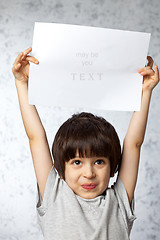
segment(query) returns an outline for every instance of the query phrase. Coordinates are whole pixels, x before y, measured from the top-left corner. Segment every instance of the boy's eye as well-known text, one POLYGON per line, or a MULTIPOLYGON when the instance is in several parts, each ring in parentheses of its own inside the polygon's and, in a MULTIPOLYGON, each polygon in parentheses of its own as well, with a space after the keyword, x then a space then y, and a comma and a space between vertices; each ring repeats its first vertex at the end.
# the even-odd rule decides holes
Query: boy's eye
MULTIPOLYGON (((100 165, 104 164, 104 160, 100 159, 99 158, 96 162, 96 165, 100 165)), ((81 165, 81 161, 80 160, 76 160, 71 163, 74 165, 78 165, 76 166, 81 165)))
POLYGON ((99 164, 98 165, 104 164, 104 160, 100 159, 95 162, 99 164))
POLYGON ((72 163, 75 165, 80 165, 81 162, 78 160, 77 160, 72 163))

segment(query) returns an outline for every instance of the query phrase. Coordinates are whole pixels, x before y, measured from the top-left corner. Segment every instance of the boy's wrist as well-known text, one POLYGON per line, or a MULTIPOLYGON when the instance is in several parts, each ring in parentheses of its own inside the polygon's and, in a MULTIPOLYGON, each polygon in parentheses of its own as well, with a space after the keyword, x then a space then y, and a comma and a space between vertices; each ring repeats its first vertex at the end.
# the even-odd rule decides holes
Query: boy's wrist
POLYGON ((152 93, 152 90, 154 89, 149 88, 145 88, 143 89, 142 90, 142 95, 149 95, 149 97, 152 93))
POLYGON ((21 86, 27 86, 28 88, 28 82, 26 81, 21 81, 15 78, 15 83, 16 87, 21 86))

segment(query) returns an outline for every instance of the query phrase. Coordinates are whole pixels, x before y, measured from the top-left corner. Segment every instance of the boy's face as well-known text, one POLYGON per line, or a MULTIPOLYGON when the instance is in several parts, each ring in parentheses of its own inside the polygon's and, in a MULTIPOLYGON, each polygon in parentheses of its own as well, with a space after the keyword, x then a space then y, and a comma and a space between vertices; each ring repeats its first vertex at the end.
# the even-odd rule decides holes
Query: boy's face
POLYGON ((77 153, 75 158, 71 159, 67 162, 65 162, 65 181, 74 192, 77 196, 78 195, 83 198, 87 199, 91 199, 96 197, 100 195, 107 189, 110 177, 110 163, 108 158, 102 157, 80 158, 79 157, 78 153, 77 153), (87 185, 92 184, 91 187, 87 185))

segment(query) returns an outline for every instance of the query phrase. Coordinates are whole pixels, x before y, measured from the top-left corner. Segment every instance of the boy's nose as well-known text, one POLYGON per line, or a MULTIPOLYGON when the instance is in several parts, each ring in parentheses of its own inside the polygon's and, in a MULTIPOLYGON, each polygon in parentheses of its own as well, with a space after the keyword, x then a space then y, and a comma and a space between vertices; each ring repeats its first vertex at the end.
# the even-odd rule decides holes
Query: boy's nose
POLYGON ((95 172, 92 166, 88 165, 90 166, 85 166, 84 171, 84 177, 88 178, 92 178, 95 177, 95 172))

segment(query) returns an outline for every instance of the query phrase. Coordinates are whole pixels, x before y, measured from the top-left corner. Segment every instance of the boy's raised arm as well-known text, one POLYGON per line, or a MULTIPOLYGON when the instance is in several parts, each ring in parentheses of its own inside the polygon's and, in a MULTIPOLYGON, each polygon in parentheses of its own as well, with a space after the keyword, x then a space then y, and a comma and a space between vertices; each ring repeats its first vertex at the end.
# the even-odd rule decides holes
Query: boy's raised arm
POLYGON ((32 50, 32 48, 30 48, 19 54, 14 63, 12 69, 15 79, 15 83, 17 90, 20 108, 23 122, 29 141, 35 171, 37 180, 42 198, 43 198, 45 186, 47 179, 49 173, 53 165, 53 164, 50 152, 46 135, 45 131, 42 124, 35 106, 29 105, 28 100, 28 85, 29 69, 30 65, 29 62, 34 62, 32 63, 38 64, 38 60, 33 57, 28 55, 32 50))
POLYGON ((119 176, 122 181, 124 185, 128 195, 129 201, 131 204, 133 197, 137 179, 139 163, 140 154, 141 146, 143 142, 144 139, 147 122, 148 115, 151 96, 153 88, 158 84, 159 80, 159 75, 158 66, 155 66, 155 71, 152 70, 153 62, 152 58, 151 57, 147 57, 149 62, 147 66, 143 68, 138 71, 143 77, 142 93, 141 110, 138 112, 134 112, 130 122, 128 130, 124 140, 123 146, 122 157, 122 162, 121 167, 119 172, 119 176))

